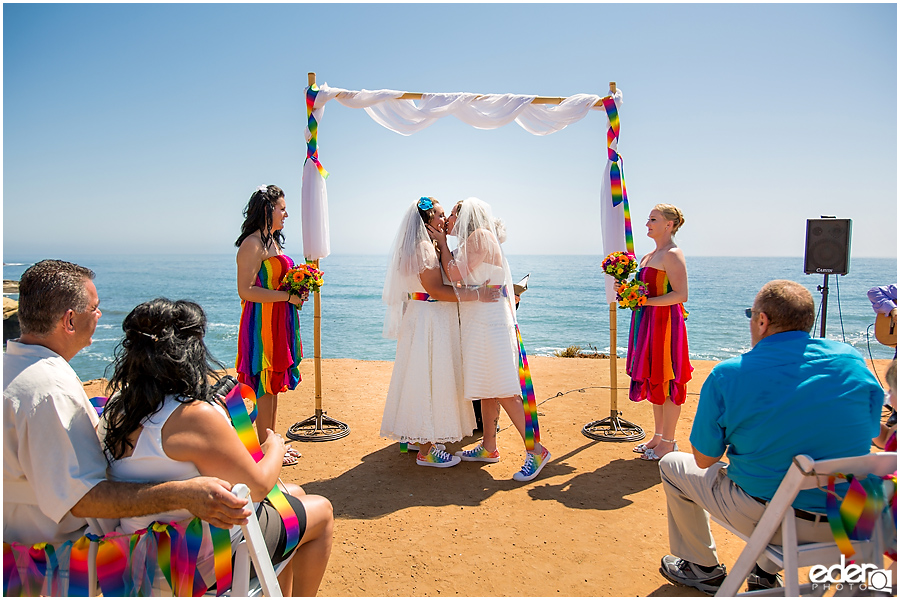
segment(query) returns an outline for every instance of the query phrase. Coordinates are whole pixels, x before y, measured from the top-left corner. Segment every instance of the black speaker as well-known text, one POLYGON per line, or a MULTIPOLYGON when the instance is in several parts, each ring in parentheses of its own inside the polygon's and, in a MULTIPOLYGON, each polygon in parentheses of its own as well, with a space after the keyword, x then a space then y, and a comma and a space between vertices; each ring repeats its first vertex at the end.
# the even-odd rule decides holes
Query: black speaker
POLYGON ((806 242, 804 261, 804 270, 806 274, 828 274, 845 275, 849 273, 850 263, 851 228, 852 223, 851 219, 807 219, 806 242))

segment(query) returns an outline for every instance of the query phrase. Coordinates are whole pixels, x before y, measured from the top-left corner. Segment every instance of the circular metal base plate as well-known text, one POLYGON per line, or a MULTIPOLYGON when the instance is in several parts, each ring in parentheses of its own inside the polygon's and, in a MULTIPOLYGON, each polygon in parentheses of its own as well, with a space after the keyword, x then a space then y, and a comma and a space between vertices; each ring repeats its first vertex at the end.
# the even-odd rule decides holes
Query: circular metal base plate
POLYGON ((290 427, 286 435, 290 440, 312 442, 337 440, 347 436, 350 432, 350 427, 346 424, 323 414, 317 416, 313 416, 303 421, 296 423, 290 427))
POLYGON ((582 429, 582 434, 591 439, 600 441, 629 442, 643 440, 646 435, 642 428, 635 424, 616 416, 603 419, 586 424, 582 429))

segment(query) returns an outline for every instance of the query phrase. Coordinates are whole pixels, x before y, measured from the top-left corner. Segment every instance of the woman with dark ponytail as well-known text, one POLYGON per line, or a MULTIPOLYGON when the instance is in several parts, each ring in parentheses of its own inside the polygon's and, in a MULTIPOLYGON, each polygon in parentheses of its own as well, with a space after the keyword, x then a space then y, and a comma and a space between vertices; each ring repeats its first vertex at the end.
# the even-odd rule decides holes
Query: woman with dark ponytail
MULTIPOLYGON (((259 186, 252 194, 245 210, 241 233, 235 244, 239 248, 237 254, 237 286, 242 305, 236 365, 239 381, 253 388, 257 396, 258 414, 256 423, 259 442, 265 441, 267 429, 275 430, 278 394, 295 388, 301 379, 299 365, 302 358, 302 349, 297 308, 306 299, 277 289, 286 272, 295 265, 290 257, 282 253, 284 222, 288 215, 283 191, 277 185, 259 186)), ((284 457, 284 465, 296 464, 297 457, 289 450, 284 457)))

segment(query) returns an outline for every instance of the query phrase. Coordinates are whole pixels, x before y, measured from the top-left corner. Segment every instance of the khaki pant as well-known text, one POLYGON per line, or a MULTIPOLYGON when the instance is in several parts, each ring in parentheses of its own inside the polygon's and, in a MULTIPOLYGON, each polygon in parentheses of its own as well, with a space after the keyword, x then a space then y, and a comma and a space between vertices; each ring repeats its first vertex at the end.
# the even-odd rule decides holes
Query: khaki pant
MULTIPOLYGON (((703 566, 713 566, 719 564, 716 548, 709 525, 709 514, 745 535, 750 536, 764 513, 765 506, 758 502, 726 476, 727 464, 721 461, 706 469, 699 469, 692 454, 683 452, 670 452, 659 461, 659 467, 667 502, 670 551, 675 556, 703 566)), ((795 518, 798 543, 823 542, 834 541, 827 521, 813 522, 795 518)), ((773 573, 781 569, 762 555, 757 561, 758 566, 767 572, 773 573)), ((779 527, 770 543, 781 545, 781 529, 779 527)))

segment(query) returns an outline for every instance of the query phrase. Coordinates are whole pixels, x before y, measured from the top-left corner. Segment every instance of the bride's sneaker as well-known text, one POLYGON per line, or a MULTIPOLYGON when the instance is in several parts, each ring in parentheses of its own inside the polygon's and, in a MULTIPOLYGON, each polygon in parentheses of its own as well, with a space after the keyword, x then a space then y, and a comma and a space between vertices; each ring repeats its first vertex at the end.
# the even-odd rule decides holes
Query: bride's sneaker
POLYGON ((526 459, 524 464, 520 471, 514 474, 513 479, 517 481, 530 481, 537 477, 537 476, 545 465, 551 458, 550 452, 544 446, 539 456, 526 451, 526 459))
MULTIPOLYGON (((417 451, 420 449, 418 444, 411 443, 401 443, 401 452, 413 451, 417 451)), ((445 450, 446 446, 443 444, 437 443, 432 445, 436 446, 440 450, 445 450)))
POLYGON ((480 443, 476 448, 465 451, 459 451, 455 452, 455 456, 459 457, 462 461, 479 462, 494 463, 499 462, 500 458, 499 449, 489 453, 480 443))
POLYGON ((455 466, 461 462, 460 458, 456 456, 452 456, 447 452, 438 449, 433 445, 427 455, 417 454, 416 465, 444 468, 455 466))

